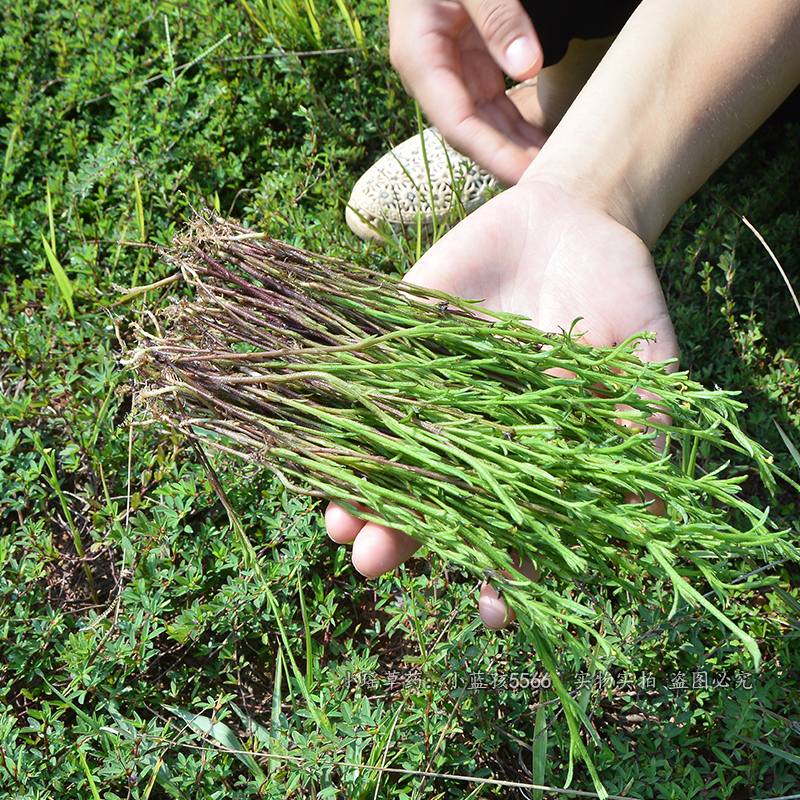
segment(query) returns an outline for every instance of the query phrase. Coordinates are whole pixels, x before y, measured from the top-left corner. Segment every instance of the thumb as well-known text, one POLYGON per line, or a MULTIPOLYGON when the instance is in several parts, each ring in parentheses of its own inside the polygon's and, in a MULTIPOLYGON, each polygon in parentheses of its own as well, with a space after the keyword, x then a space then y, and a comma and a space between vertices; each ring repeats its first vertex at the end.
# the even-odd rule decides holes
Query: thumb
POLYGON ((508 76, 518 81, 530 78, 537 74, 541 68, 544 58, 543 52, 532 22, 518 0, 462 0, 464 6, 494 60, 508 76))

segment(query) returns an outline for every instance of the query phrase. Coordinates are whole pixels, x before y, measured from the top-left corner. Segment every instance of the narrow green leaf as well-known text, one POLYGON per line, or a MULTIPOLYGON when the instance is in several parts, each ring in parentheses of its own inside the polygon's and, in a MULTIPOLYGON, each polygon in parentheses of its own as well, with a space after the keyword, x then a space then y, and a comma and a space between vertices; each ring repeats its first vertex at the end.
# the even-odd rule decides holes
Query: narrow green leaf
POLYGON ((80 534, 75 524, 67 498, 59 482, 55 459, 51 448, 45 448, 38 433, 33 433, 33 442, 37 451, 48 468, 49 476, 42 471, 46 480, 59 498, 63 513, 73 538, 73 542, 77 553, 83 561, 84 572, 94 601, 99 604, 98 598, 89 562, 85 557, 85 553, 80 534))
POLYGON ((55 228, 54 219, 54 215, 52 203, 52 199, 49 184, 49 179, 46 178, 46 204, 48 219, 50 234, 50 242, 52 250, 55 254, 56 250, 55 228))
POLYGON ((753 746, 761 749, 771 754, 779 757, 793 764, 800 765, 800 756, 765 744, 756 740, 737 735, 736 738, 753 746))
POLYGON ((323 40, 320 27, 318 14, 314 0, 304 0, 304 3, 308 20, 312 30, 314 39, 318 47, 323 48, 323 40))
POLYGON ((255 779, 262 782, 266 780, 266 776, 250 753, 246 751, 231 728, 222 722, 215 722, 209 718, 198 714, 194 714, 179 708, 171 706, 164 706, 168 710, 182 719, 193 729, 214 739, 222 748, 227 750, 248 768, 255 779))
POLYGON ((784 444, 788 450, 800 470, 800 454, 787 434, 783 430, 776 420, 772 419, 784 444))
POLYGON ((302 589, 302 583, 298 574, 298 591, 303 624, 306 655, 306 684, 310 692, 313 685, 314 676, 313 673, 313 645, 305 598, 302 589))
POLYGON ((134 175, 134 181, 135 199, 137 214, 137 218, 139 229, 140 240, 142 243, 146 243, 146 232, 142 199, 138 175, 134 175))
POLYGON ((74 703, 67 698, 64 694, 51 684, 43 674, 38 673, 39 677, 48 690, 60 698, 62 702, 72 710, 80 720, 91 728, 95 733, 99 732, 101 728, 96 719, 88 715, 74 703))
POLYGON ((87 762, 85 755, 82 748, 78 745, 78 751, 79 759, 92 795, 93 800, 100 800, 100 796, 87 762))
POLYGON ((247 0, 239 0, 244 7, 251 19, 261 30, 265 35, 270 35, 270 32, 266 25, 262 22, 259 15, 257 15, 247 2, 247 0))
POLYGON ((253 734, 260 744, 269 749, 270 743, 270 733, 267 728, 248 715, 232 702, 231 707, 242 722, 253 734))
POLYGON ((364 41, 363 32, 359 21, 357 17, 350 7, 347 0, 335 0, 342 18, 345 22, 359 48, 364 46, 364 41))
MULTIPOLYGON (((282 689, 283 657, 283 649, 279 642, 277 650, 273 688, 272 703, 269 736, 268 741, 277 743, 283 739, 283 727, 281 723, 282 689)), ((273 758, 268 763, 268 773, 274 771, 279 765, 273 758)), ((275 745, 269 745, 271 749, 275 745)))
MULTIPOLYGON (((147 796, 156 782, 166 791, 175 797, 182 800, 186 797, 181 790, 173 784, 170 771, 161 754, 157 756, 152 748, 140 748, 138 756, 139 760, 146 770, 151 774, 143 796, 147 796)), ((114 720, 117 728, 105 727, 101 730, 115 735, 130 742, 141 742, 142 734, 140 729, 124 718, 113 704, 108 704, 107 709, 114 720)))
POLYGON ((45 250, 46 256, 57 283, 59 290, 67 305, 71 317, 75 318, 75 311, 72 298, 73 296, 73 287, 71 282, 56 256, 54 250, 43 234, 41 234, 42 242, 45 250))
MULTIPOLYGON (((532 761, 532 775, 533 783, 540 786, 544 785, 547 756, 548 742, 548 733, 546 716, 546 712, 544 706, 540 706, 537 710, 535 721, 532 761)), ((535 789, 532 794, 533 800, 542 800, 542 789, 535 789)))
POLYGON ((4 179, 8 173, 13 153, 15 142, 20 133, 20 125, 17 124, 12 127, 4 159, 2 178, 4 179))

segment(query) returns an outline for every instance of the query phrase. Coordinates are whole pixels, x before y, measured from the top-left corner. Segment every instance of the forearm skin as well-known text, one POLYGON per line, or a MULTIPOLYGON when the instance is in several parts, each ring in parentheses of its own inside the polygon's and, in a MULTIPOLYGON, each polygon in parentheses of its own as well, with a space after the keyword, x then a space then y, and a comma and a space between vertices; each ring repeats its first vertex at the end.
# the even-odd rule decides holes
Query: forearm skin
POLYGON ((522 179, 544 180, 605 210, 651 247, 681 203, 703 184, 710 174, 757 129, 800 82, 800 0, 645 0, 635 12, 522 179))

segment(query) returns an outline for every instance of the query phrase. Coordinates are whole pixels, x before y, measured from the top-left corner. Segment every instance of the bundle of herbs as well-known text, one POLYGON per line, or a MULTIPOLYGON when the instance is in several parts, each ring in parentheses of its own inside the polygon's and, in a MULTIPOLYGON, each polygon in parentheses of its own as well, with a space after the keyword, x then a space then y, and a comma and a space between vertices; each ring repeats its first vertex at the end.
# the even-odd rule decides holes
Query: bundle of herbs
POLYGON ((139 344, 129 359, 140 380, 137 398, 147 406, 149 420, 159 420, 196 441, 271 471, 291 490, 335 500, 366 518, 385 522, 417 538, 448 561, 477 576, 492 575, 530 637, 562 700, 574 742, 586 757, 577 729, 584 715, 560 679, 555 654, 563 646, 582 659, 602 651, 619 662, 625 659, 602 635, 602 611, 576 585, 621 588, 634 598, 644 598, 656 583, 671 582, 675 607, 683 600, 702 606, 744 642, 758 666, 758 645, 703 594, 710 588, 722 598, 744 562, 797 556, 794 547, 769 522, 768 513, 743 500, 739 491, 746 476, 756 474, 771 491, 778 476, 768 453, 742 433, 735 416, 744 408, 729 392, 706 390, 683 374, 640 362, 635 353, 638 337, 608 349, 587 347, 575 332, 544 333, 519 316, 482 310, 478 304, 413 286, 370 270, 309 254, 204 211, 163 255, 195 295, 143 316, 138 326, 139 344), (722 450, 740 462, 737 472, 698 469, 698 451, 722 450), (516 570, 514 557, 529 558, 543 577, 534 582, 516 570), (666 513, 653 515, 647 502, 625 502, 632 497, 660 497, 666 513))

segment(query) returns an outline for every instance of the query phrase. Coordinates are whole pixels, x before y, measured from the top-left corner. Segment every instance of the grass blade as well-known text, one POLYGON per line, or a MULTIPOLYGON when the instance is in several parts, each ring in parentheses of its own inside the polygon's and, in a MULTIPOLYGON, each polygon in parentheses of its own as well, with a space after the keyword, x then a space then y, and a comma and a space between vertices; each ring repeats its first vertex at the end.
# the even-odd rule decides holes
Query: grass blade
POLYGON ((364 40, 363 31, 359 19, 351 9, 347 0, 336 0, 340 15, 346 24, 358 47, 364 48, 364 40))
MULTIPOLYGON (((535 721, 532 762, 532 779, 534 784, 541 786, 545 785, 545 773, 547 757, 548 741, 548 733, 546 715, 544 706, 540 706, 537 711, 535 721)), ((537 789, 532 792, 532 800, 542 800, 542 789, 537 789)))
POLYGON ((255 779, 261 782, 265 782, 267 778, 251 754, 246 751, 231 728, 224 723, 215 721, 208 717, 198 714, 194 714, 179 708, 171 706, 164 706, 167 710, 179 717, 191 728, 202 734, 210 737, 216 741, 223 749, 228 751, 248 768, 255 779))
POLYGON ((232 703, 231 707, 239 718, 242 723, 246 725, 249 731, 251 731, 259 743, 269 748, 270 744, 270 734, 269 730, 254 719, 250 717, 236 705, 232 703))
POLYGON ((270 31, 262 21, 259 15, 257 15, 248 3, 247 0, 240 0, 240 2, 244 7, 250 18, 261 30, 266 35, 270 35, 270 31))
POLYGON ((76 527, 65 495, 60 484, 54 456, 51 449, 44 447, 37 432, 33 437, 33 443, 49 470, 49 476, 45 474, 45 479, 57 495, 68 526, 70 530, 77 555, 81 558, 88 585, 94 602, 100 604, 89 564, 86 559, 83 545, 80 534, 76 527))
POLYGON ((320 49, 323 47, 323 43, 318 14, 314 0, 304 0, 304 2, 306 13, 313 35, 314 40, 320 49))
POLYGON ((146 231, 143 207, 140 185, 138 175, 134 175, 135 205, 136 203, 137 220, 139 228, 140 242, 145 243, 146 241, 146 231))
POLYGON ((41 236, 47 260, 55 278, 60 292, 67 306, 71 317, 75 318, 75 310, 72 297, 74 292, 72 284, 56 255, 54 249, 42 232, 41 236))
POLYGON ((765 744, 759 741, 737 735, 736 738, 753 746, 761 749, 771 754, 779 757, 793 764, 800 766, 800 756, 765 744))
MULTIPOLYGON (((270 751, 283 738, 282 733, 283 726, 281 720, 282 696, 283 651, 282 647, 279 642, 277 650, 273 688, 270 727, 267 743, 275 743, 270 745, 270 751)), ((279 763, 274 759, 269 759, 267 773, 271 773, 279 767, 279 763)))
POLYGON ((797 466, 800 470, 800 454, 787 434, 783 430, 779 424, 773 419, 775 425, 782 440, 797 466))
POLYGON ((186 796, 172 781, 171 773, 163 758, 163 751, 157 757, 151 749, 143 748, 139 750, 138 745, 142 739, 141 730, 126 719, 122 715, 112 704, 106 708, 114 720, 116 727, 104 727, 103 731, 113 734, 121 739, 124 739, 137 745, 138 758, 145 770, 145 774, 149 773, 149 779, 143 793, 143 798, 149 797, 156 782, 167 792, 180 800, 184 800, 186 796))
POLYGON ((77 747, 80 763, 86 777, 93 800, 100 800, 100 796, 87 762, 85 754, 80 746, 77 747))
POLYGON ((298 590, 304 633, 306 656, 306 684, 310 692, 313 685, 314 676, 313 669, 313 647, 308 616, 305 598, 302 589, 302 583, 298 574, 298 590))

